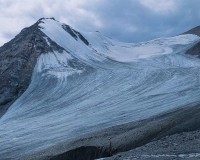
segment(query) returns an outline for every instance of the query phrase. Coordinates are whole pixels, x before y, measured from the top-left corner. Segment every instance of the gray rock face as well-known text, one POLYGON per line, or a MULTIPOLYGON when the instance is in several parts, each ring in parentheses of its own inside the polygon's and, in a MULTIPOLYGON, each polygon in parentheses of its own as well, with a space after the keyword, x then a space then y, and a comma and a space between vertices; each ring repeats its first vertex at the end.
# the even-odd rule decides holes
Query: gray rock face
POLYGON ((81 33, 73 29, 68 25, 63 24, 63 26, 62 26, 65 31, 66 31, 76 40, 80 39, 84 44, 88 46, 89 44, 89 42, 85 39, 81 33))
POLYGON ((198 36, 200 36, 200 26, 198 26, 190 30, 183 33, 184 34, 194 34, 198 36))
MULTIPOLYGON (((200 58, 200 42, 196 43, 198 44, 194 44, 194 46, 187 51, 186 54, 193 55, 194 55, 200 58)), ((198 26, 188 31, 183 33, 184 34, 194 34, 198 36, 200 36, 200 26, 198 26)))
POLYGON ((114 156, 109 158, 105 158, 104 160, 132 160, 174 160, 178 159, 191 160, 199 160, 200 158, 200 150, 199 152, 200 145, 199 140, 200 142, 200 131, 196 131, 192 132, 187 132, 171 135, 173 136, 168 136, 161 139, 157 141, 154 141, 148 144, 130 151, 122 153, 120 153, 114 156))
POLYGON ((200 57, 200 42, 196 44, 185 53, 187 54, 197 56, 199 59, 200 57))
POLYGON ((44 33, 40 31, 38 24, 42 23, 41 19, 33 25, 29 27, 24 29, 13 39, 9 42, 0 47, 0 116, 2 116, 8 108, 26 89, 30 83, 33 70, 39 55, 45 53, 49 52, 53 50, 59 51, 63 51, 63 49, 52 41, 48 39, 44 33), (48 40, 51 45, 49 46, 44 38, 45 36, 48 40))

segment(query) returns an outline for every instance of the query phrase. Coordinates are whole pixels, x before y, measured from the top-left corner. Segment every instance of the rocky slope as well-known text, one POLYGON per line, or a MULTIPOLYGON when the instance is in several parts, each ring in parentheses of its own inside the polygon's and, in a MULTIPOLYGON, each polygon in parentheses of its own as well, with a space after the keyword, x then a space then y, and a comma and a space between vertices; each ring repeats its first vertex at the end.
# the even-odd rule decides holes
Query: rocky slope
POLYGON ((189 160, 199 160, 200 158, 200 152, 199 148, 200 142, 199 144, 200 138, 200 132, 199 130, 197 131, 189 132, 185 132, 177 134, 171 135, 173 136, 168 136, 161 139, 160 140, 151 142, 141 147, 139 147, 133 150, 127 151, 129 152, 120 153, 112 157, 106 158, 102 158, 102 160, 153 160, 182 160, 180 159, 189 160))
MULTIPOLYGON (((174 119, 169 120, 174 124, 174 125, 166 129, 161 130, 157 133, 155 137, 152 137, 151 142, 144 145, 139 145, 134 147, 135 149, 130 150, 126 152, 119 153, 111 157, 102 159, 103 160, 139 160, 168 160, 177 159, 198 160, 200 157, 200 151, 199 147, 200 135, 199 127, 200 129, 199 122, 199 106, 195 106, 194 108, 190 108, 189 110, 181 110, 171 114, 171 115, 174 119)), ((162 123, 158 122, 159 125, 164 123, 162 123)), ((171 124, 168 121, 167 124, 171 124)))
MULTIPOLYGON (((185 53, 187 54, 194 55, 198 57, 199 59, 200 55, 200 42, 197 43, 191 48, 185 53)), ((185 34, 194 34, 198 36, 200 36, 200 26, 198 26, 184 33, 185 34)))
POLYGON ((0 116, 2 116, 13 102, 22 95, 29 85, 31 81, 31 77, 38 58, 41 54, 47 53, 55 49, 56 50, 62 51, 63 49, 55 43, 49 39, 50 43, 51 41, 51 46, 47 45, 45 38, 48 38, 39 28, 38 24, 41 23, 41 19, 30 27, 24 29, 13 39, 9 42, 0 47, 0 75, 1 73, 0 80, 0 116))

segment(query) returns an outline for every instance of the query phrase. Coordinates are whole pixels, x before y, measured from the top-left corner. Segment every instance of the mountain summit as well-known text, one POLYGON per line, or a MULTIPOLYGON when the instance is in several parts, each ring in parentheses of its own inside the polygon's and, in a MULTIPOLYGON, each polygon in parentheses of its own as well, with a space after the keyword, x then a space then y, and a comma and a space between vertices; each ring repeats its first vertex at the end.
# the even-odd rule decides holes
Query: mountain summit
POLYGON ((195 34, 185 34, 173 37, 162 38, 140 43, 128 43, 118 42, 107 37, 98 32, 80 32, 65 24, 59 22, 53 18, 42 18, 30 27, 24 29, 12 40, 4 45, 0 49, 0 111, 1 115, 0 122, 0 158, 5 159, 50 159, 91 160, 97 158, 110 156, 119 152, 130 150, 164 136, 180 132, 199 129, 199 110, 200 90, 199 85, 200 61, 192 50, 200 41, 200 37, 195 34))
POLYGON ((46 41, 47 36, 41 31, 39 26, 44 19, 39 19, 35 24, 30 27, 24 29, 13 39, 9 42, 4 45, 0 48, 0 69, 1 73, 0 82, 0 115, 4 114, 7 109, 27 88, 30 83, 32 74, 37 61, 37 59, 40 55, 46 53, 54 51, 52 50, 57 50, 62 51, 63 49, 54 42, 49 39, 52 45, 48 45, 46 41))

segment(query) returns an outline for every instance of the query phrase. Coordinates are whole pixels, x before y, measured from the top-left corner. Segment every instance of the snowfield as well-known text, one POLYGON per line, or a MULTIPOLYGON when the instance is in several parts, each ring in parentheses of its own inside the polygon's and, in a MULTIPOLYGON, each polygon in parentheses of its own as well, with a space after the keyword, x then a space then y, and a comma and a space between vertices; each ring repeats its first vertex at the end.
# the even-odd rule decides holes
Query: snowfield
POLYGON ((167 112, 173 109, 188 106, 193 106, 200 103, 200 60, 194 57, 184 54, 185 51, 200 40, 200 38, 194 35, 184 35, 168 38, 162 38, 140 43, 127 43, 117 42, 102 35, 98 32, 92 33, 81 33, 89 43, 89 45, 84 44, 80 38, 76 39, 63 29, 62 24, 56 21, 50 19, 46 19, 40 24, 41 30, 45 35, 66 50, 61 53, 55 51, 51 53, 41 55, 38 59, 32 78, 32 81, 29 87, 21 97, 12 105, 4 116, 0 120, 0 155, 6 158, 19 158, 39 152, 64 141, 66 142, 72 139, 77 139, 83 135, 114 126, 144 119, 167 112))

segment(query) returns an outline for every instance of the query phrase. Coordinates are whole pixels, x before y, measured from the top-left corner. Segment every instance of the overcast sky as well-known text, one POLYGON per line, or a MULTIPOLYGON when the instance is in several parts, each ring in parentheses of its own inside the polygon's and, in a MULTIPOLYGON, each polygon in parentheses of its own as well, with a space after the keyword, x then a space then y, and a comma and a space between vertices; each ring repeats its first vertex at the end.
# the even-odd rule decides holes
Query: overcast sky
POLYGON ((55 17, 58 21, 69 24, 76 29, 86 31, 95 31, 97 30, 110 37, 119 41, 132 42, 144 41, 163 36, 170 36, 178 34, 200 24, 200 0, 0 0, 0 45, 2 45, 20 32, 20 30, 35 23, 40 17, 55 17))

